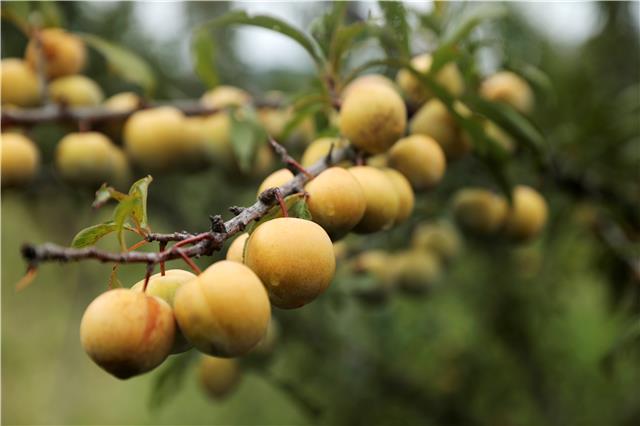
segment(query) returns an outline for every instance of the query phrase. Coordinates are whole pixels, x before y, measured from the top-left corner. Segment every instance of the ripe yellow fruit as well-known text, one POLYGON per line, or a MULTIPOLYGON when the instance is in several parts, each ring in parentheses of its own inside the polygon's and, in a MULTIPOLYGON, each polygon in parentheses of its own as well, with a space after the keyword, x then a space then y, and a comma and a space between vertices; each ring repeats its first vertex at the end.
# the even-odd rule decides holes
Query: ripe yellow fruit
POLYGON ((359 254, 350 263, 350 267, 355 274, 367 274, 375 279, 374 285, 355 289, 355 293, 361 300, 370 304, 380 304, 386 300, 396 285, 398 271, 393 256, 382 250, 370 250, 359 254))
POLYGON ((410 250, 396 254, 394 257, 396 264, 395 270, 398 271, 396 277, 398 286, 405 291, 413 293, 421 293, 429 289, 439 277, 441 272, 441 266, 438 258, 433 254, 428 252, 416 250, 410 250))
POLYGON ((229 117, 226 113, 218 113, 207 116, 201 117, 191 117, 188 119, 192 127, 192 131, 198 131, 201 137, 204 141, 204 156, 211 162, 228 170, 235 169, 235 158, 230 138, 231 124, 229 117))
POLYGON ((58 103, 63 103, 70 106, 96 106, 103 102, 104 96, 102 90, 96 82, 85 76, 81 75, 71 75, 60 77, 54 80, 49 84, 48 88, 51 99, 58 103))
MULTIPOLYGON (((48 77, 53 78, 78 73, 84 68, 86 61, 86 48, 84 42, 78 37, 59 28, 48 28, 40 31, 39 35, 42 49, 42 55, 45 62, 44 66, 48 77)), ((33 69, 38 69, 39 53, 36 41, 32 39, 27 46, 25 54, 26 60, 33 69)))
POLYGON ((221 85, 205 93, 201 98, 201 104, 208 107, 217 108, 239 107, 251 102, 251 95, 244 90, 231 86, 221 85))
POLYGON ((1 86, 2 92, 1 101, 2 105, 12 105, 20 107, 28 107, 36 105, 41 101, 41 89, 38 77, 34 70, 29 67, 23 60, 15 58, 6 58, 1 61, 0 66, 1 86))
POLYGON ((130 158, 141 167, 147 171, 166 171, 174 168, 177 161, 176 155, 179 151, 185 127, 185 118, 181 111, 176 108, 168 106, 139 111, 130 116, 124 127, 124 137, 125 149, 130 158))
MULTIPOLYGON (((301 165, 304 167, 310 167, 322 159, 326 158, 332 146, 335 148, 341 148, 347 145, 346 141, 342 139, 325 137, 317 139, 308 146, 303 154, 301 161, 301 165)), ((344 162, 339 165, 345 165, 349 162, 344 162)))
POLYGON ((280 334, 280 328, 277 321, 273 317, 270 322, 266 333, 262 340, 254 347, 251 353, 259 355, 269 355, 272 353, 277 342, 280 334))
POLYGON ((243 264, 244 250, 245 244, 249 236, 249 233, 243 233, 234 239, 227 251, 226 260, 238 262, 243 264))
POLYGON ((403 222, 410 216, 413 211, 415 200, 415 196, 410 183, 404 175, 393 169, 385 168, 383 170, 394 186, 397 194, 399 203, 397 215, 394 224, 398 224, 403 222))
POLYGON ((488 100, 502 102, 510 105, 517 110, 524 114, 528 114, 532 112, 534 105, 534 95, 532 90, 526 80, 512 72, 506 71, 502 71, 491 76, 484 80, 480 87, 480 95, 488 100))
MULTIPOLYGON (((404 69, 399 71, 396 77, 396 82, 401 89, 409 103, 417 107, 427 101, 433 96, 429 89, 424 86, 419 79, 414 76, 410 71, 404 69)), ((464 80, 456 64, 450 61, 438 71, 435 77, 436 82, 445 88, 449 93, 455 97, 460 96, 464 90, 464 80)), ((431 54, 423 54, 415 57, 411 60, 411 64, 416 70, 425 74, 429 72, 433 60, 431 54)))
POLYGON ((376 85, 382 85, 390 88, 397 91, 398 89, 392 80, 382 75, 378 74, 367 74, 359 77, 355 79, 345 87, 342 93, 342 98, 346 97, 351 90, 359 86, 376 85))
POLYGON ((538 235, 544 227, 546 223, 548 214, 548 209, 547 204, 543 196, 534 189, 527 186, 518 186, 514 188, 513 197, 513 203, 507 215, 505 230, 507 235, 512 238, 519 241, 524 241, 529 240, 538 235))
POLYGON ((351 173, 341 167, 333 167, 324 171, 306 185, 305 189, 309 195, 308 205, 313 221, 320 225, 334 240, 343 236, 359 223, 363 216, 366 208, 366 200, 361 186, 351 173))
POLYGON ((417 250, 421 250, 435 253, 444 261, 448 261, 455 257, 460 252, 461 244, 458 234, 455 229, 451 224, 445 222, 443 223, 426 223, 419 226, 414 230, 412 237, 412 247, 417 250))
POLYGON ((86 132, 82 133, 70 133, 60 140, 55 150, 55 165, 59 173, 65 180, 77 184, 83 184, 89 186, 95 186, 105 182, 112 183, 123 183, 122 179, 128 175, 128 165, 124 156, 118 147, 111 142, 105 135, 97 132, 86 132))
POLYGON ((17 185, 25 184, 32 180, 37 173, 40 162, 40 154, 36 145, 24 135, 17 133, 2 133, 0 138, 1 158, 1 181, 3 187, 17 185))
POLYGON ((107 109, 111 111, 122 112, 131 111, 136 109, 140 107, 142 99, 139 95, 133 92, 122 92, 112 96, 108 98, 104 101, 104 105, 107 109))
POLYGON ((221 399, 228 395, 237 385, 241 377, 241 372, 237 360, 233 359, 213 357, 211 356, 203 356, 201 360, 198 373, 201 386, 211 398, 216 400, 221 399))
POLYGON ((348 169, 360 184, 364 194, 366 202, 365 212, 362 218, 353 230, 358 233, 371 233, 391 227, 398 217, 399 206, 400 202, 396 188, 388 176, 381 170, 368 166, 357 166, 348 169))
POLYGON ((388 86, 379 84, 361 84, 351 88, 345 96, 340 109, 340 132, 357 147, 369 153, 374 154, 385 152, 404 134, 406 126, 406 106, 398 93, 388 86))
POLYGON ((453 209, 456 220, 462 228, 473 233, 481 235, 488 235, 496 233, 503 225, 505 221, 508 208, 507 201, 502 197, 486 189, 474 188, 460 189, 455 195, 453 202, 453 209))
MULTIPOLYGON (((164 277, 161 273, 151 276, 147 285, 146 295, 158 297, 165 301, 173 308, 176 290, 185 283, 196 278, 196 275, 188 271, 179 269, 166 270, 164 277)), ((181 353, 191 348, 191 344, 186 339, 176 323, 176 328, 175 339, 172 348, 172 353, 181 353)), ((131 287, 132 290, 140 292, 144 291, 144 278, 131 287)))
POLYGON ((431 188, 440 182, 444 174, 446 167, 446 160, 442 149, 434 139, 430 137, 422 135, 412 135, 398 141, 389 152, 389 165, 403 174, 411 183, 412 187, 416 190, 423 190, 431 188))
POLYGON ((447 158, 452 159, 459 158, 470 151, 471 145, 462 130, 457 124, 454 118, 450 113, 444 103, 437 99, 432 99, 425 103, 416 113, 411 120, 410 125, 410 133, 423 135, 432 137, 441 147, 445 153, 447 158))
POLYGON ((323 293, 332 281, 335 271, 335 256, 330 238, 321 227, 313 222, 296 218, 277 218, 266 222, 256 228, 249 238, 244 258, 245 264, 259 276, 267 290, 272 303, 277 307, 287 309, 300 307, 310 302, 323 293))
POLYGON ((198 350, 207 354, 224 357, 232 357, 245 354, 261 340, 266 332, 271 313, 268 296, 259 278, 251 269, 237 262, 224 260, 214 263, 194 280, 184 283, 176 292, 174 303, 175 316, 184 335, 198 350))
POLYGON ((151 370, 163 362, 170 353, 174 340, 175 326, 171 307, 162 299, 129 289, 114 289, 101 294, 88 306, 81 320, 80 333, 82 346, 89 356, 103 369, 120 379, 125 379, 151 370))
POLYGON ((293 174, 289 169, 284 168, 276 171, 266 177, 259 187, 257 195, 270 188, 275 188, 281 186, 289 181, 294 178, 293 174))

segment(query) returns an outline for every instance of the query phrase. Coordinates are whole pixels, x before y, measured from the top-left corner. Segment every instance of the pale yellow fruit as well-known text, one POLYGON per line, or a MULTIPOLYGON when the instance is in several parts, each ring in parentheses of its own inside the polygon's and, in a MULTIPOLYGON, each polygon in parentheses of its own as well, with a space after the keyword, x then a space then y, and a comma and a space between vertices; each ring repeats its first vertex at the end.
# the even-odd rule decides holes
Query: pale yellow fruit
POLYGON ((122 92, 112 96, 108 98, 104 101, 104 105, 108 110, 118 112, 123 112, 132 111, 140 107, 142 99, 139 95, 133 92, 122 92))
POLYGON ((201 104, 208 107, 215 108, 239 107, 247 104, 251 102, 251 95, 245 91, 236 87, 231 86, 221 85, 205 93, 201 98, 201 104))
POLYGON ((170 353, 174 341, 175 325, 171 307, 162 299, 129 289, 114 289, 101 294, 88 306, 81 320, 80 331, 81 342, 84 349, 94 362, 117 378, 125 379, 151 370, 163 362, 170 353))
POLYGON ((422 224, 415 229, 413 233, 411 242, 413 249, 422 250, 435 253, 444 261, 448 261, 454 258, 460 252, 461 244, 458 234, 453 226, 446 222, 444 223, 428 223, 422 224))
POLYGON ((484 80, 480 87, 480 95, 485 98, 492 101, 504 102, 524 114, 528 114, 532 112, 534 105, 534 95, 532 90, 526 80, 514 73, 509 71, 503 71, 490 76, 484 80))
POLYGON ((334 240, 343 236, 359 223, 363 216, 366 208, 366 200, 361 185, 349 171, 339 167, 333 167, 324 171, 306 185, 305 189, 309 195, 308 205, 313 221, 320 225, 334 240))
POLYGON ((470 232, 481 235, 488 235, 496 233, 503 225, 505 221, 508 208, 507 201, 502 197, 486 189, 474 188, 466 188, 458 191, 455 195, 453 201, 454 216, 461 227, 470 232))
POLYGON ((434 254, 419 250, 409 250, 395 255, 394 258, 397 273, 396 277, 398 286, 403 290, 414 293, 421 293, 427 290, 436 282, 440 275, 441 271, 441 266, 439 260, 434 254))
POLYGON ((548 215, 548 209, 547 204, 543 196, 534 189, 527 186, 518 186, 514 189, 513 196, 513 203, 507 215, 505 230, 507 235, 512 238, 519 241, 524 241, 532 239, 540 233, 546 224, 548 215))
POLYGON ((293 179, 294 177, 293 173, 289 170, 285 168, 278 170, 267 176, 258 188, 257 195, 270 188, 275 188, 279 187, 293 179))
POLYGON ((230 135, 231 129, 231 121, 229 117, 226 113, 218 113, 203 117, 194 117, 190 118, 192 123, 199 123, 199 131, 205 142, 205 148, 206 156, 214 163, 228 170, 236 170, 235 157, 231 143, 231 139, 230 135))
POLYGON ((176 292, 174 303, 174 313, 180 328, 187 339, 200 351, 210 355, 225 357, 235 357, 246 353, 262 339, 266 332, 271 313, 269 299, 264 287, 256 274, 246 266, 237 262, 224 260, 214 263, 194 280, 184 283, 176 292))
POLYGON ((30 182, 37 174, 40 162, 40 154, 36 145, 24 135, 17 133, 2 133, 0 140, 1 156, 1 179, 3 187, 7 186, 20 185, 30 182))
POLYGON ((342 97, 346 97, 351 90, 360 86, 377 85, 382 85, 397 91, 398 89, 392 80, 382 75, 378 74, 368 74, 359 77, 355 79, 345 87, 342 93, 342 97))
POLYGON ((369 153, 374 154, 385 152, 400 138, 404 135, 406 124, 406 107, 400 95, 393 89, 384 85, 376 84, 361 84, 349 90, 342 103, 340 111, 340 130, 343 136, 350 140, 353 145, 369 153))
POLYGON ((338 241, 333 243, 334 253, 337 262, 338 261, 339 261, 346 258, 349 252, 349 247, 345 241, 338 241))
POLYGON ((415 196, 410 183, 406 178, 406 177, 399 172, 393 169, 387 168, 383 170, 394 186, 399 202, 397 215, 394 224, 398 224, 404 222, 412 214, 415 202, 415 196))
POLYGON ((364 194, 366 202, 365 212, 361 220, 353 230, 358 233, 370 233, 390 228, 394 223, 398 217, 398 213, 400 201, 395 186, 387 175, 381 170, 368 166, 358 166, 348 169, 360 184, 364 194))
MULTIPOLYGON (((401 89, 409 103, 415 106, 419 106, 434 96, 431 91, 423 85, 421 81, 408 70, 402 69, 398 73, 396 77, 396 82, 401 89)), ((449 92, 452 96, 457 97, 461 95, 464 91, 464 80, 460 71, 455 63, 449 62, 442 67, 437 73, 435 77, 436 82, 449 92)), ((411 65, 418 71, 427 74, 431 67, 433 60, 431 54, 424 54, 414 57, 411 61, 411 65)))
POLYGON ((71 106, 96 106, 103 102, 104 96, 102 90, 96 82, 85 76, 81 75, 67 75, 69 76, 60 77, 52 81, 48 86, 49 94, 52 100, 56 102, 71 106))
POLYGON ((380 168, 384 168, 388 167, 388 157, 386 153, 384 154, 380 154, 372 156, 366 159, 366 164, 373 167, 380 168))
POLYGON ((201 360, 198 372, 200 384, 206 392, 209 397, 216 400, 222 399, 235 389, 241 377, 241 371, 237 360, 233 359, 213 357, 211 356, 203 356, 201 360))
POLYGON ((249 233, 243 233, 234 239, 228 248, 226 256, 226 260, 238 262, 243 264, 244 250, 245 244, 249 236, 249 233))
MULTIPOLYGON (((333 149, 345 147, 347 144, 345 140, 338 138, 332 138, 326 137, 317 139, 308 146, 303 154, 301 161, 301 165, 304 167, 309 167, 321 160, 326 158, 333 145, 333 149)), ((339 165, 347 165, 349 162, 344 162, 339 165)))
POLYGON ((408 179, 415 190, 423 190, 431 188, 438 184, 444 175, 446 167, 446 161, 444 153, 442 149, 433 138, 422 135, 412 135, 398 141, 389 152, 389 165, 400 172, 408 179))
POLYGON ((454 117, 452 116, 444 103, 437 99, 432 99, 425 103, 416 113, 412 118, 410 124, 410 133, 428 136, 432 137, 441 147, 449 159, 455 159, 460 157, 467 153, 471 150, 471 146, 464 133, 457 124, 454 117))
POLYGON ((23 60, 15 58, 7 58, 2 60, 0 64, 1 92, 1 101, 2 105, 12 105, 20 107, 28 107, 36 105, 41 101, 41 89, 38 77, 34 70, 29 67, 23 60))
POLYGON ((84 132, 80 133, 70 133, 60 140, 55 150, 55 163, 58 173, 66 180, 73 183, 95 186, 105 182, 110 183, 123 179, 128 173, 128 166, 119 148, 115 145, 103 134, 96 132, 84 132))
POLYGON ((277 307, 287 309, 300 307, 312 301, 325 291, 332 281, 335 271, 335 256, 330 238, 320 226, 311 221, 295 218, 276 218, 260 225, 252 233, 247 243, 244 261, 260 278, 267 289, 272 303, 277 307))
POLYGON ((363 288, 356 288, 354 291, 361 301, 375 305, 385 302, 393 290, 397 282, 397 275, 398 273, 394 259, 390 254, 382 250, 370 250, 362 253, 355 257, 350 263, 351 269, 357 274, 367 274, 375 279, 374 285, 363 288))
POLYGON ((280 328, 277 321, 273 317, 270 322, 266 333, 262 340, 254 347, 251 353, 259 355, 270 355, 273 351, 280 335, 280 328))
MULTIPOLYGON (((176 290, 185 283, 196 278, 196 275, 186 270, 174 269, 172 270, 167 270, 163 276, 160 272, 150 277, 145 293, 150 296, 155 296, 161 298, 173 308, 176 290)), ((191 344, 186 339, 179 328, 176 322, 176 330, 174 342, 172 348, 172 353, 178 353, 183 352, 191 348, 191 344)), ((144 278, 131 287, 132 290, 142 292, 144 289, 144 278)))
MULTIPOLYGON (((55 78, 80 72, 85 66, 87 54, 85 44, 80 38, 62 29, 56 28, 48 28, 40 31, 39 35, 42 51, 42 56, 45 62, 44 67, 49 78, 55 78)), ((36 41, 32 39, 28 44, 26 49, 25 56, 26 60, 34 70, 38 69, 38 65, 40 54, 36 41)))

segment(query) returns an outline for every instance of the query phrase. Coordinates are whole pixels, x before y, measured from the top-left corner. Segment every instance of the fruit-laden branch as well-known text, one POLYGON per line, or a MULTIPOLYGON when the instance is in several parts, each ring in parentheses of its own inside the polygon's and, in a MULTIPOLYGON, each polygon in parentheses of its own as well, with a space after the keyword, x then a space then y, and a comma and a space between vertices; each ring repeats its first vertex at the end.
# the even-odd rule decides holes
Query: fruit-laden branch
MULTIPOLYGON (((212 114, 223 110, 226 108, 215 108, 202 105, 199 100, 192 100, 188 99, 168 102, 155 102, 147 103, 142 101, 136 108, 124 111, 110 109, 104 106, 86 107, 72 107, 61 104, 49 104, 38 108, 20 109, 2 108, 1 121, 3 127, 9 125, 33 125, 48 122, 66 121, 99 122, 115 120, 124 120, 137 111, 148 108, 163 106, 172 106, 180 110, 186 115, 203 115, 212 114)), ((279 103, 271 101, 260 100, 253 103, 257 107, 279 107, 279 103)))
MULTIPOLYGON (((187 257, 189 258, 210 255, 215 251, 221 249, 224 242, 234 235, 242 231, 253 221, 258 220, 268 213, 270 209, 278 203, 278 198, 301 193, 306 182, 328 168, 355 155, 350 147, 332 149, 327 156, 308 168, 304 173, 300 172, 291 180, 278 188, 271 188, 262 192, 254 204, 246 208, 232 207, 235 217, 225 222, 218 216, 211 216, 212 223, 211 230, 198 234, 193 234, 186 232, 177 232, 169 234, 148 234, 147 241, 158 241, 162 244, 172 241, 180 241, 171 247, 155 253, 135 251, 123 252, 110 252, 93 247, 80 249, 71 248, 49 243, 40 245, 24 244, 21 251, 30 268, 35 268, 39 263, 49 261, 77 261, 87 259, 94 259, 103 262, 126 263, 144 263, 152 265, 175 259, 187 257)), ((296 161, 288 155, 283 147, 272 141, 287 164, 292 164, 296 161)))

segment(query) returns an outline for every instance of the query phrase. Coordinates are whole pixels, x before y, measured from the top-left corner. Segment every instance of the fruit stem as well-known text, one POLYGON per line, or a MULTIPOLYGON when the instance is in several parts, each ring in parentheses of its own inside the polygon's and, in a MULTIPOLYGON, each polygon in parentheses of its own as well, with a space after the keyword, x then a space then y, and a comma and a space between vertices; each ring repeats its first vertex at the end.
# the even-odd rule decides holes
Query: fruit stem
POLYGON ((288 210, 282 194, 278 188, 275 192, 275 195, 281 209, 283 217, 289 217, 288 210))
POLYGON ((176 251, 196 274, 196 275, 200 275, 202 271, 200 269, 181 249, 177 249, 176 251))

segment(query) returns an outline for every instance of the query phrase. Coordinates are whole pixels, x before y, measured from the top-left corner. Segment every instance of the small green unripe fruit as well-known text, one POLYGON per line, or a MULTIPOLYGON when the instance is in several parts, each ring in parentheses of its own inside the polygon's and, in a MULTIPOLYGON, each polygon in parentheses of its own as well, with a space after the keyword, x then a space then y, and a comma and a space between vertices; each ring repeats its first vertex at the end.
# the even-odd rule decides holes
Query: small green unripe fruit
POLYGON ((406 126, 406 107, 400 95, 392 88, 379 84, 360 84, 350 89, 344 98, 340 111, 340 132, 357 147, 369 153, 374 154, 385 152, 404 134, 406 126))
POLYGON ((366 202, 365 212, 362 218, 353 230, 358 233, 371 233, 386 229, 392 226, 398 217, 399 205, 400 201, 395 187, 388 176, 380 170, 369 166, 358 166, 348 169, 360 184, 364 194, 366 202))
POLYGON ((48 87, 49 93, 52 100, 58 103, 63 103, 70 106, 96 106, 103 102, 104 96, 102 90, 96 82, 85 76, 81 75, 71 75, 60 77, 52 81, 48 87))
POLYGON ((397 271, 396 275, 397 285, 402 289, 411 293, 422 293, 428 289, 439 278, 441 270, 441 266, 438 258, 433 254, 424 251, 410 250, 395 255, 394 260, 396 263, 395 271, 397 271))
MULTIPOLYGON (((335 148, 341 148, 346 145, 346 141, 338 138, 330 138, 326 137, 317 139, 308 146, 303 154, 301 161, 301 165, 304 167, 309 167, 321 160, 326 158, 332 146, 335 148)), ((348 164, 349 163, 344 162, 339 165, 348 164)))
POLYGON ((2 133, 0 138, 1 170, 1 179, 3 187, 7 186, 20 185, 30 182, 36 176, 40 162, 40 155, 37 146, 29 139, 23 135, 18 133, 2 133))
POLYGON ((0 67, 1 84, 2 92, 1 101, 2 105, 12 105, 20 107, 26 107, 33 106, 39 103, 41 99, 41 89, 38 77, 34 70, 27 65, 23 60, 15 58, 7 58, 1 60, 0 67))
POLYGON ((259 187, 257 195, 270 188, 275 188, 279 187, 293 179, 294 177, 293 173, 289 170, 285 168, 276 171, 266 177, 259 187))
POLYGON ((201 360, 198 372, 200 384, 206 392, 208 396, 215 400, 221 399, 228 395, 237 385, 241 377, 241 372, 237 360, 233 359, 213 357, 211 356, 203 356, 201 360))
POLYGON ((89 356, 103 369, 120 379, 125 379, 151 370, 163 362, 170 353, 174 341, 175 325, 171 307, 162 299, 129 289, 114 289, 101 294, 88 306, 81 320, 80 333, 82 346, 89 356))
POLYGON ((397 215, 394 224, 398 224, 403 222, 410 216, 413 211, 415 200, 415 196, 412 188, 410 182, 406 179, 404 175, 393 169, 385 168, 383 170, 392 183, 397 193, 399 202, 397 215))
POLYGON ((533 110, 534 104, 534 95, 532 90, 527 81, 516 74, 508 71, 501 71, 487 78, 480 87, 480 95, 488 100, 502 102, 510 105, 517 110, 524 114, 529 114, 533 110))
POLYGON ((546 224, 548 213, 547 203, 540 193, 528 186, 518 186, 514 189, 513 196, 513 203, 507 215, 505 230, 507 235, 516 240, 521 241, 529 240, 538 235, 546 224))
POLYGON ((75 184, 83 184, 89 186, 95 186, 105 182, 114 183, 122 183, 122 179, 128 175, 128 166, 124 157, 117 146, 112 143, 106 136, 97 132, 84 132, 82 133, 69 133, 57 144, 55 155, 56 169, 64 179, 75 184))
POLYGON ((412 247, 417 250, 421 250, 435 253, 444 261, 448 261, 455 257, 459 252, 461 247, 460 239, 454 227, 447 223, 427 223, 421 225, 414 230, 412 237, 412 247))
POLYGON ((245 244, 249 236, 249 233, 243 233, 234 239, 227 251, 226 260, 233 261, 240 263, 243 263, 244 251, 245 244))
POLYGON ((311 221, 295 218, 277 218, 266 222, 256 228, 249 238, 244 258, 245 264, 259 276, 267 290, 272 303, 277 307, 287 309, 300 307, 310 302, 323 293, 332 281, 335 271, 335 256, 330 238, 320 226, 311 221))
POLYGON ((174 303, 174 312, 180 328, 187 339, 200 351, 210 355, 225 357, 232 357, 245 354, 262 339, 266 331, 271 314, 268 296, 260 280, 252 270, 240 263, 225 260, 214 263, 194 280, 184 283, 176 292, 174 303))
MULTIPOLYGON (((160 273, 151 276, 147 285, 146 295, 158 297, 165 301, 173 308, 176 290, 185 283, 196 278, 196 275, 188 271, 177 269, 166 271, 164 276, 160 273)), ((179 328, 176 323, 176 328, 175 339, 172 348, 172 353, 181 353, 191 348, 191 344, 188 342, 179 328)), ((142 292, 144 289, 144 279, 131 286, 131 290, 142 292)))
MULTIPOLYGON (((434 96, 431 91, 424 86, 421 81, 408 70, 403 69, 398 72, 396 78, 396 82, 401 89, 409 103, 417 107, 434 96)), ((444 65, 437 73, 435 78, 436 82, 445 88, 449 93, 455 97, 459 97, 464 90, 464 80, 456 64, 451 62, 444 65)), ((427 54, 423 54, 415 57, 411 60, 411 64, 416 70, 425 74, 429 72, 433 60, 431 55, 427 54)))
POLYGON ((441 148, 433 138, 422 135, 412 135, 398 141, 389 152, 389 165, 400 172, 408 179, 415 190, 423 190, 431 188, 438 184, 443 177, 446 167, 446 161, 445 156, 441 148))
POLYGON ((308 205, 313 221, 320 225, 334 240, 343 236, 359 223, 363 216, 366 208, 366 200, 361 186, 351 173, 341 167, 333 167, 326 170, 308 183, 305 188, 309 195, 308 205))
POLYGON ((442 148, 448 159, 456 159, 468 153, 471 149, 471 145, 463 132, 459 127, 447 108, 444 103, 437 99, 432 99, 425 103, 416 113, 411 120, 410 125, 410 134, 419 134, 432 137, 442 148))
MULTIPOLYGON (((48 28, 40 31, 39 35, 42 51, 42 55, 45 62, 44 66, 48 77, 53 78, 78 73, 84 68, 86 61, 86 48, 84 42, 78 37, 59 28, 48 28)), ((38 69, 39 51, 36 41, 32 39, 27 46, 25 54, 26 60, 33 69, 38 69)))
POLYGON ((488 190, 476 188, 466 188, 458 191, 454 196, 453 205, 454 214, 457 222, 464 229, 473 233, 481 235, 488 235, 496 233, 503 225, 506 218, 508 208, 507 201, 502 197, 488 190))
POLYGON ((244 90, 231 86, 221 85, 205 93, 201 98, 201 104, 208 107, 217 108, 239 107, 251 102, 251 96, 244 90))

